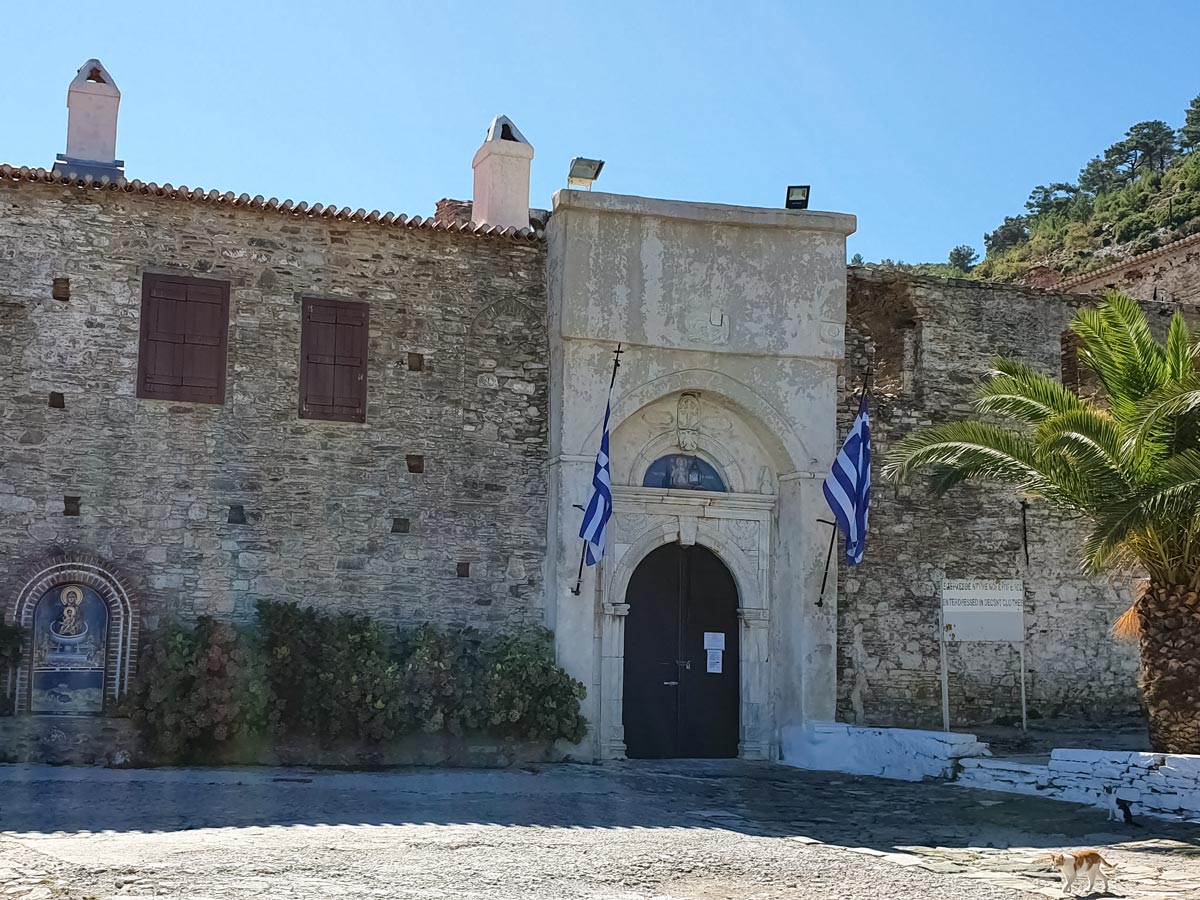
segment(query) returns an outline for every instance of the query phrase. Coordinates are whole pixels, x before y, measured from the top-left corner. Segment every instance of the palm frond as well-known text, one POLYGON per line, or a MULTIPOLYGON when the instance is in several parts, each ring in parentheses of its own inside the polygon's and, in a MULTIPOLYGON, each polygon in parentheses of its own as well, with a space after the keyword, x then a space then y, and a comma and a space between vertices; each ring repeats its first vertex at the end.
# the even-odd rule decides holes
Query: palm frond
POLYGON ((1172 428, 1163 426, 1171 420, 1181 417, 1189 417, 1200 411, 1200 376, 1192 373, 1183 379, 1171 381, 1148 395, 1137 406, 1130 421, 1136 430, 1135 438, 1139 445, 1151 440, 1156 434, 1170 439, 1170 433, 1178 429, 1179 422, 1172 428))
POLYGON ((1110 632, 1119 639, 1132 641, 1137 640, 1140 634, 1140 623, 1135 606, 1131 605, 1114 623, 1110 632))
POLYGON ((992 423, 968 420, 931 427, 901 440, 884 469, 885 475, 904 481, 916 470, 927 467, 956 470, 953 476, 943 471, 936 485, 947 488, 964 480, 975 478, 1006 483, 1046 498, 1060 501, 1065 497, 1076 498, 1080 491, 1067 472, 1056 469, 1040 456, 1037 446, 1030 437, 992 423))
POLYGON ((1172 317, 1165 345, 1166 356, 1169 378, 1174 382, 1181 382, 1196 376, 1196 360, 1200 347, 1195 341, 1188 325, 1181 312, 1177 310, 1172 317))
POLYGON ((993 373, 978 387, 973 403, 981 413, 1003 416, 1033 425, 1037 425, 1055 416, 1083 409, 1084 405, 1077 396, 1056 380, 1019 361, 1008 359, 998 359, 993 362, 993 373))
POLYGON ((1094 466, 1103 472, 1112 474, 1124 480, 1132 464, 1136 464, 1136 457, 1129 453, 1129 442, 1124 432, 1109 414, 1094 407, 1086 408, 1082 407, 1043 422, 1035 434, 1035 441, 1043 451, 1062 452, 1081 465, 1094 466))
MULTIPOLYGON (((1176 535, 1188 535, 1193 533, 1197 507, 1200 503, 1200 451, 1188 451, 1164 461, 1156 470, 1154 481, 1127 499, 1110 506, 1097 516, 1096 526, 1085 540, 1083 548, 1085 565, 1094 572, 1104 568, 1121 545, 1142 535, 1149 536, 1160 530, 1176 535)), ((1157 568, 1164 571, 1156 573, 1166 577, 1172 561, 1160 551, 1139 554, 1140 561, 1152 570, 1157 568)))
POLYGON ((1138 401, 1170 379, 1166 348, 1152 337, 1146 315, 1134 299, 1110 292, 1098 309, 1080 309, 1072 320, 1071 329, 1080 339, 1080 360, 1101 382, 1114 413, 1120 420, 1132 414, 1138 401))

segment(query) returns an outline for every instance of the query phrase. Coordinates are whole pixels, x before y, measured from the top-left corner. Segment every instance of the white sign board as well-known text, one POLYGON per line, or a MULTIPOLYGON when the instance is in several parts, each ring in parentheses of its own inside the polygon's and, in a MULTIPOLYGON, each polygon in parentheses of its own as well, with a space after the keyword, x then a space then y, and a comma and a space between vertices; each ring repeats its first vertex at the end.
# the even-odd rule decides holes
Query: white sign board
POLYGON ((718 649, 710 649, 706 651, 707 660, 706 673, 722 673, 722 663, 723 651, 718 649))
POLYGON ((704 650, 725 650, 725 633, 704 632, 704 650))
POLYGON ((1024 587, 1021 579, 946 579, 942 586, 942 640, 947 641, 971 641, 1024 642, 1024 587))

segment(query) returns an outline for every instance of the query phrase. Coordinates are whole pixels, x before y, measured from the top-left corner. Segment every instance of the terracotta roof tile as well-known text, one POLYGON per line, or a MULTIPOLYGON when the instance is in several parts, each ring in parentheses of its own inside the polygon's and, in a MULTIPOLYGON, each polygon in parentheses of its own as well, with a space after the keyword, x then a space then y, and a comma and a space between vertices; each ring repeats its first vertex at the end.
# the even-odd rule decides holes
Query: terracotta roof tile
POLYGON ((374 223, 387 226, 494 237, 501 237, 521 242, 540 242, 545 240, 544 231, 530 228, 502 228, 465 222, 440 224, 432 217, 410 217, 389 212, 358 210, 288 200, 264 199, 262 195, 254 196, 194 188, 119 178, 114 181, 106 177, 97 180, 91 176, 78 177, 75 173, 58 174, 46 169, 0 164, 0 181, 48 183, 80 188, 137 194, 232 208, 246 208, 270 211, 299 218, 319 218, 337 221, 374 223))

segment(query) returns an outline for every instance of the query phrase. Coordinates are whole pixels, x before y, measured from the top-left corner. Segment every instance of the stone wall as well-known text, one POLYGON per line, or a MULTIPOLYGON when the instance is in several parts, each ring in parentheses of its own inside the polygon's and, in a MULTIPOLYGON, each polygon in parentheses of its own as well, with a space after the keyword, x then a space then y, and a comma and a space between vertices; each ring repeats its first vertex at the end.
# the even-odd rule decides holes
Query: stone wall
POLYGON ((400 625, 428 622, 508 629, 541 622, 546 510, 547 338, 545 324, 545 245, 537 241, 419 229, 76 186, 0 181, 0 595, 16 595, 22 573, 58 548, 91 551, 122 573, 141 606, 143 626, 153 628, 167 616, 248 619, 260 597, 370 614, 400 625), (227 397, 223 406, 140 400, 135 392, 142 273, 172 271, 231 282, 227 397), (352 298, 370 305, 368 415, 364 425, 297 418, 301 294, 352 298), (52 300, 52 281, 69 278, 69 300, 52 300), (79 516, 64 516, 64 496, 80 497, 79 516), (244 507, 246 524, 231 523, 234 505, 244 507))
POLYGON ((814 722, 782 729, 780 763, 803 769, 840 772, 909 781, 954 778, 960 763, 972 757, 989 756, 991 751, 972 734, 893 728, 860 727, 836 722, 814 722))
POLYGON ((1024 763, 1006 759, 963 758, 956 782, 964 786, 996 791, 1034 795, 1070 802, 1098 805, 1109 810, 1116 821, 1122 821, 1119 808, 1113 809, 1112 797, 1128 802, 1131 814, 1183 819, 1194 823, 1200 815, 1200 756, 1084 749, 1053 749, 1048 765, 1024 763))
POLYGON ((1200 303, 1200 235, 1192 235, 1161 247, 1061 283, 1060 287, 1077 293, 1093 293, 1114 289, 1144 301, 1155 301, 1179 303, 1200 303))
MULTIPOLYGON (((916 428, 968 414, 970 393, 995 355, 1016 356, 1058 377, 1062 362, 1062 335, 1080 297, 1011 286, 923 277, 853 268, 849 281, 846 381, 841 406, 840 432, 844 435, 855 413, 855 393, 867 366, 874 366, 873 438, 876 464, 869 537, 864 563, 840 573, 838 648, 839 674, 838 719, 859 724, 925 727, 941 725, 937 623, 943 577, 1020 577, 1026 585, 1028 704, 1031 718, 1112 720, 1139 714, 1136 647, 1109 637, 1109 626, 1131 601, 1132 581, 1084 577, 1074 565, 1083 526, 1053 513, 1037 500, 1025 504, 1009 489, 963 485, 941 499, 931 496, 922 478, 897 487, 879 474, 893 443, 916 428)), ((1020 719, 1019 654, 1013 645, 976 643, 950 646, 950 703, 955 726, 1020 719)), ((1158 319, 1171 309, 1156 307, 1158 319)))

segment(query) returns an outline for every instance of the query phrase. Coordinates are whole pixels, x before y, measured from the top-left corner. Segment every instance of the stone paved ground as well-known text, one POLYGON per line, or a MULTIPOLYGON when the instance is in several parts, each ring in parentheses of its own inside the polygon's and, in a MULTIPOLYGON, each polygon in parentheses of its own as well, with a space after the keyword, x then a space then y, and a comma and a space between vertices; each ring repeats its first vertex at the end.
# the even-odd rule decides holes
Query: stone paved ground
POLYGON ((172 897, 202 900, 366 898, 585 898, 589 900, 760 900, 849 898, 1003 900, 1059 895, 1053 875, 1039 857, 1055 848, 1096 846, 1119 867, 1111 895, 1136 898, 1200 898, 1200 828, 1146 820, 1144 828, 1109 827, 1099 810, 1031 798, 801 771, 766 764, 675 762, 592 766, 566 765, 497 772, 429 771, 369 774, 319 773, 294 770, 120 771, 0 766, 0 898, 113 898, 172 897))

